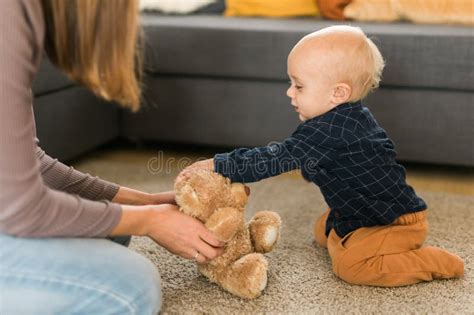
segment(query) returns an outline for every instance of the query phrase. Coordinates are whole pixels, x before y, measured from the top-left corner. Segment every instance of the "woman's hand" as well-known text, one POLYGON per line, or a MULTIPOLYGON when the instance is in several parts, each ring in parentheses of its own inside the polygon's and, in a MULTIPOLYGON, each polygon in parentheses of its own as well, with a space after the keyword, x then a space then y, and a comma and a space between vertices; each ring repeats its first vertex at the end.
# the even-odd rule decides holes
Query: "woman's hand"
POLYGON ((187 259, 195 259, 199 263, 207 263, 212 259, 222 254, 224 243, 216 239, 212 233, 199 221, 183 213, 179 212, 177 206, 169 204, 164 205, 146 206, 122 206, 123 210, 121 220, 111 233, 111 236, 122 235, 127 235, 148 236, 160 245, 172 253, 187 259))
POLYGON ((146 204, 154 205, 167 204, 171 204, 176 205, 175 195, 175 191, 169 191, 165 192, 158 193, 152 194, 150 194, 149 200, 150 202, 146 204))
POLYGON ((172 205, 161 205, 154 208, 146 233, 149 237, 172 253, 187 259, 196 259, 198 263, 206 263, 223 253, 224 243, 220 241, 199 221, 179 211, 177 207, 172 205))

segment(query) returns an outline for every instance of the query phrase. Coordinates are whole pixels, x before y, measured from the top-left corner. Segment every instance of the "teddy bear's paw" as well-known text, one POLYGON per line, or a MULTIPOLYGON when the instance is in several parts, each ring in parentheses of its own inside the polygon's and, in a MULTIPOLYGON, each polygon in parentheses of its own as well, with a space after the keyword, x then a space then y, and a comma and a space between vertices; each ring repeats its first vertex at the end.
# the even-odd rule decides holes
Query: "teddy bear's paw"
POLYGON ((267 276, 268 262, 262 254, 257 253, 253 253, 244 256, 232 264, 225 277, 221 283, 222 287, 231 293, 243 298, 252 299, 260 296, 262 291, 266 288, 267 282, 267 276))
POLYGON ((266 253, 271 251, 279 239, 281 222, 280 216, 277 213, 269 211, 259 211, 255 215, 249 223, 249 231, 250 231, 254 247, 256 252, 262 253, 266 253))

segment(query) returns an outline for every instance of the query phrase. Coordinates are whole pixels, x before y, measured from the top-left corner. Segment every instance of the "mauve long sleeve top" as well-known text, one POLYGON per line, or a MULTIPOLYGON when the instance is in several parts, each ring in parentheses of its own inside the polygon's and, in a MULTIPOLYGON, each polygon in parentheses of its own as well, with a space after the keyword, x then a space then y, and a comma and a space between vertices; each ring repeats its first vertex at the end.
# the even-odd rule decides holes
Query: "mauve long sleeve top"
POLYGON ((118 223, 122 213, 121 206, 110 202, 120 188, 116 185, 70 168, 45 154, 37 144, 32 104, 33 97, 31 87, 44 53, 43 43, 45 34, 44 19, 40 0, 2 0, 0 14, 0 233, 24 237, 106 237, 118 223))

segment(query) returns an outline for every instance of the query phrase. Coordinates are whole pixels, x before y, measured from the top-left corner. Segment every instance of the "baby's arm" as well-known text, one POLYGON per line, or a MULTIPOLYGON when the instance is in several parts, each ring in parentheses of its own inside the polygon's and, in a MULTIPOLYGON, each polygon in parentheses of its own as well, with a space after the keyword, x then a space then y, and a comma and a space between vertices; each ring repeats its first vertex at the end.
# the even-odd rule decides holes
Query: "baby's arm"
POLYGON ((216 154, 214 158, 198 162, 190 166, 189 169, 197 168, 211 170, 231 179, 232 182, 248 183, 257 181, 296 169, 315 167, 333 161, 339 142, 335 136, 331 136, 330 127, 323 125, 324 126, 306 124, 302 124, 298 128, 291 136, 282 142, 274 142, 267 146, 252 149, 240 148, 228 153, 216 154))
POLYGON ((232 182, 236 182, 247 183, 254 182, 296 169, 300 168, 301 162, 304 157, 304 153, 299 148, 297 139, 291 137, 282 142, 273 143, 265 147, 261 147, 250 149, 244 148, 240 148, 228 153, 216 154, 213 159, 214 171, 226 177, 230 178, 232 182))
POLYGON ((216 154, 213 159, 209 159, 197 162, 193 164, 183 171, 179 176, 185 176, 186 172, 195 169, 203 169, 217 172, 226 177, 230 178, 232 182, 240 182, 245 183, 254 182, 286 172, 300 167, 300 163, 305 154, 300 149, 298 145, 299 141, 295 138, 291 137, 282 142, 275 142, 265 147, 261 147, 250 149, 244 148, 240 148, 228 153, 216 154))

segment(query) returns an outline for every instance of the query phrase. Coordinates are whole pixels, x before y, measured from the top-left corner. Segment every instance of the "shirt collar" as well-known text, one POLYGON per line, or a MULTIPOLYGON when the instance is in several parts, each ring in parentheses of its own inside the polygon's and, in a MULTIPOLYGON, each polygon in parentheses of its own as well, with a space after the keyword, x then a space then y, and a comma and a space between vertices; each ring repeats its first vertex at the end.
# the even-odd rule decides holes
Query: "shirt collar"
POLYGON ((323 114, 310 119, 305 121, 303 124, 315 122, 319 121, 321 118, 330 113, 335 112, 340 112, 348 110, 361 110, 362 108, 362 103, 359 99, 358 101, 345 103, 341 104, 337 106, 331 110, 323 114))
POLYGON ((337 106, 332 110, 331 111, 339 112, 342 111, 349 109, 357 110, 362 108, 362 104, 360 100, 357 100, 359 101, 344 103, 337 106))

